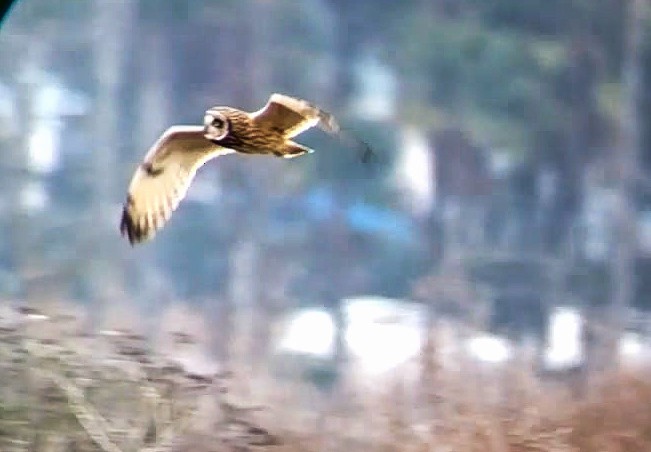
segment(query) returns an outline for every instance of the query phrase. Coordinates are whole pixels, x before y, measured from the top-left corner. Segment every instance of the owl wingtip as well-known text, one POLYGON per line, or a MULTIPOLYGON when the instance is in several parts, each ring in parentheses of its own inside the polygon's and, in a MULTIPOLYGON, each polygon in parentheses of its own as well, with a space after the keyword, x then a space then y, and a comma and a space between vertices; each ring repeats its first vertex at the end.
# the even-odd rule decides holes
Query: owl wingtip
POLYGON ((121 236, 126 238, 131 246, 133 247, 137 244, 143 241, 146 236, 141 229, 137 227, 129 211, 127 205, 123 209, 119 228, 121 236))
POLYGON ((132 246, 134 245, 133 236, 133 230, 132 223, 126 208, 124 208, 122 212, 119 228, 120 234, 122 237, 126 237, 130 245, 132 246))

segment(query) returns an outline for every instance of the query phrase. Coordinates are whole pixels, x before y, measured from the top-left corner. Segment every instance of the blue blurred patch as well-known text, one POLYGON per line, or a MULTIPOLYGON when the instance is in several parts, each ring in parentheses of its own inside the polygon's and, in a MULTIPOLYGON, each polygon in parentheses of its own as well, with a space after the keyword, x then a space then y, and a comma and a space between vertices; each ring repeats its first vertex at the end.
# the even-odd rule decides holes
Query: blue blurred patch
POLYGON ((361 202, 356 202, 349 207, 346 211, 346 216, 347 222, 350 228, 359 233, 376 234, 380 234, 393 240, 410 241, 415 237, 415 231, 411 222, 408 218, 396 212, 389 209, 383 209, 361 202))
POLYGON ((311 190, 304 199, 305 214, 310 220, 319 221, 325 221, 333 215, 335 208, 335 202, 334 197, 331 191, 325 187, 321 187, 311 190))

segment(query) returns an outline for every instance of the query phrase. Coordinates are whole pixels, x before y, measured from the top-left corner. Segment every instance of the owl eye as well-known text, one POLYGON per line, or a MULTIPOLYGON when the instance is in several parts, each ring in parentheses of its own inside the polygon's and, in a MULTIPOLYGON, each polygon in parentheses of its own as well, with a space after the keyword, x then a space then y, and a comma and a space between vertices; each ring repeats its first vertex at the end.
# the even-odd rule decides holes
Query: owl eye
POLYGON ((224 126, 224 122, 221 118, 217 117, 214 117, 211 123, 212 127, 213 126, 219 129, 220 129, 224 126))

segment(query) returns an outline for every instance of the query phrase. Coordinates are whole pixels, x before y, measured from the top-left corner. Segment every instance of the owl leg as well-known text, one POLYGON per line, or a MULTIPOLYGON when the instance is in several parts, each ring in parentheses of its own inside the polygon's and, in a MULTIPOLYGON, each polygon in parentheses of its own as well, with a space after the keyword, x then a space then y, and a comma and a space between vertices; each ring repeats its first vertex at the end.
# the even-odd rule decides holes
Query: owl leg
POLYGON ((287 159, 297 157, 306 154, 314 152, 315 151, 307 147, 291 141, 286 143, 279 155, 287 159))

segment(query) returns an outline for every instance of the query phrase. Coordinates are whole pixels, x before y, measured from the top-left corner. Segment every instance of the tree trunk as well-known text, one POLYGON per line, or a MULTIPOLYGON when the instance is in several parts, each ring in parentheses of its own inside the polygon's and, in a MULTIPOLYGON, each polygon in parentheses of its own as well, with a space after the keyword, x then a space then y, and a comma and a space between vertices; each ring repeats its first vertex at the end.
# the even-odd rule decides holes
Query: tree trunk
POLYGON ((29 215, 38 215, 37 209, 30 208, 28 200, 30 185, 43 182, 30 166, 29 155, 29 147, 35 120, 36 93, 39 83, 39 73, 43 69, 46 53, 49 48, 47 43, 27 37, 27 42, 16 46, 22 57, 15 68, 18 73, 15 104, 17 120, 8 150, 8 174, 7 187, 9 195, 9 229, 12 265, 18 280, 18 295, 25 303, 32 304, 36 302, 32 285, 42 263, 38 261, 36 252, 40 247, 37 242, 38 222, 29 215))
POLYGON ((623 93, 620 130, 620 141, 615 159, 617 169, 615 190, 616 194, 612 217, 614 236, 614 244, 612 252, 612 269, 611 273, 612 295, 609 335, 607 343, 612 364, 617 364, 617 344, 625 326, 625 316, 627 307, 631 305, 635 294, 635 261, 637 244, 636 223, 636 214, 633 195, 634 184, 639 158, 639 134, 640 128, 638 110, 638 100, 640 96, 641 67, 640 54, 643 25, 642 9, 644 0, 628 0, 625 30, 625 39, 624 60, 622 76, 623 84, 623 93))
POLYGON ((124 44, 128 35, 132 32, 133 1, 99 0, 95 4, 95 16, 93 49, 95 57, 94 65, 97 90, 96 100, 93 112, 95 124, 93 157, 92 202, 91 208, 94 224, 88 238, 94 251, 93 260, 89 263, 90 279, 95 306, 95 321, 100 317, 104 306, 115 296, 118 281, 116 249, 114 245, 118 218, 114 217, 119 200, 115 183, 117 175, 118 150, 122 142, 118 129, 118 119, 121 109, 119 94, 124 62, 124 44))
POLYGON ((9 153, 8 158, 8 168, 5 170, 9 176, 6 180, 9 205, 8 204, 9 222, 8 226, 11 252, 11 264, 19 282, 18 290, 21 298, 29 303, 29 271, 31 231, 28 213, 23 201, 31 177, 29 172, 27 157, 32 122, 31 114, 33 99, 34 82, 32 78, 38 65, 32 47, 28 46, 25 59, 25 64, 18 68, 21 79, 17 86, 16 109, 18 127, 15 136, 11 138, 11 143, 7 148, 9 153))

